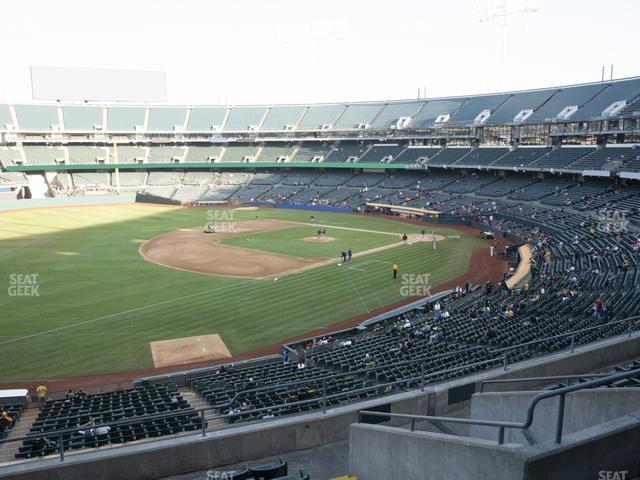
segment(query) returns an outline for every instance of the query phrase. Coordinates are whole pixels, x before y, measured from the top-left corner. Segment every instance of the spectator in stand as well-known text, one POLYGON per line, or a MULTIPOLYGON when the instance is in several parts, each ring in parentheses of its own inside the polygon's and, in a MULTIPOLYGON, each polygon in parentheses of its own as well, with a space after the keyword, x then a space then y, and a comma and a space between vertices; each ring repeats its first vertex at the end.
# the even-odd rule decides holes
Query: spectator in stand
POLYGON ((496 338, 498 334, 496 325, 492 323, 488 328, 485 334, 485 338, 488 340, 491 340, 496 338))
POLYGON ((80 405, 88 396, 88 394, 83 390, 85 389, 79 388, 73 395, 72 401, 73 405, 80 405))
POLYGON ((107 425, 108 426, 102 426, 95 429, 95 436, 98 442, 98 446, 106 444, 108 439, 108 436, 111 430, 111 427, 107 425))
POLYGON ((376 359, 374 357, 367 353, 365 356, 364 364, 365 368, 371 368, 375 367, 376 363, 376 359))
POLYGON ((33 441, 31 445, 31 452, 32 456, 42 456, 46 455, 55 451, 56 444, 52 441, 44 436, 40 436, 33 441))
POLYGON ((597 299, 593 307, 593 317, 597 319, 597 320, 601 320, 603 319, 605 315, 605 311, 604 302, 602 299, 597 299))
POLYGON ((45 405, 47 398, 47 393, 48 389, 45 385, 41 383, 36 389, 36 395, 38 398, 39 403, 41 408, 45 405))
POLYGON ((13 418, 9 416, 7 412, 6 411, 2 411, 0 415, 0 433, 8 433, 11 429, 13 425, 13 418))
POLYGON ((65 393, 65 403, 73 403, 75 396, 74 392, 70 389, 65 393))

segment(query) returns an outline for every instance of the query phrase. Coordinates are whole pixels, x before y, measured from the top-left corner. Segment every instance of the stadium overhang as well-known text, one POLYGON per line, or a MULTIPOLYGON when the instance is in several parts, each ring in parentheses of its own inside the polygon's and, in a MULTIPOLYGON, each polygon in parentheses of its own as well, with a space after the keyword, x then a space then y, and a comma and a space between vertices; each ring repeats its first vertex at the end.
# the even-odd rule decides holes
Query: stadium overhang
POLYGON ((387 209, 392 212, 406 214, 440 217, 438 216, 442 213, 439 211, 426 209, 414 207, 407 207, 395 205, 388 204, 374 203, 367 202, 366 206, 374 208, 387 209))

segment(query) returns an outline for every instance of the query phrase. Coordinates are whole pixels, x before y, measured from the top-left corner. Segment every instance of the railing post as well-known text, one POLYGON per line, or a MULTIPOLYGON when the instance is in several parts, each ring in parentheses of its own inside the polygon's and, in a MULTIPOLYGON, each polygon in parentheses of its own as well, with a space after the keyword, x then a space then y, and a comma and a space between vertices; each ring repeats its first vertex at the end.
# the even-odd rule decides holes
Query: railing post
POLYGON ((504 426, 500 426, 499 428, 498 435, 498 443, 499 445, 503 445, 504 444, 505 428, 504 426))
POLYGON ((205 411, 204 409, 200 411, 201 418, 202 434, 203 437, 206 436, 206 432, 205 415, 205 411))
POLYGON ((503 366, 505 371, 509 370, 508 369, 508 352, 505 351, 505 353, 503 359, 503 366))
POLYGON ((421 392, 424 392, 425 388, 425 363, 424 359, 421 363, 421 392))
POLYGON ((59 443, 58 444, 59 448, 60 460, 62 463, 64 460, 64 448, 63 435, 61 434, 59 434, 58 439, 59 443))
POLYGON ((326 384, 326 378, 323 378, 322 385, 323 392, 322 405, 322 414, 326 414, 327 409, 327 405, 326 384))
POLYGON ((564 394, 560 394, 559 403, 558 407, 556 428, 555 439, 555 443, 560 444, 561 442, 563 426, 564 415, 565 399, 566 394, 562 393, 564 394))
POLYGON ((575 348, 575 333, 571 335, 571 353, 573 353, 575 348))
POLYGON ((436 414, 437 405, 436 392, 432 389, 434 388, 430 388, 430 390, 427 394, 427 399, 426 412, 428 416, 435 416, 436 414))
POLYGON ((410 431, 412 432, 415 431, 415 418, 412 418, 411 421, 410 431))

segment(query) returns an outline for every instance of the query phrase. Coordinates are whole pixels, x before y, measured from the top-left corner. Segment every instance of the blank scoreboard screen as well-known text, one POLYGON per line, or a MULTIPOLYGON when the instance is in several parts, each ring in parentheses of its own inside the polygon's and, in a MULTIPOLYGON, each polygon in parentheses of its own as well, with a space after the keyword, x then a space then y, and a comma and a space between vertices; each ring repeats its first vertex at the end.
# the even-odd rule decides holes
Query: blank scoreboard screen
POLYGON ((108 101, 163 103, 167 103, 167 79, 166 72, 157 71, 68 67, 44 66, 31 66, 32 96, 34 100, 108 101))

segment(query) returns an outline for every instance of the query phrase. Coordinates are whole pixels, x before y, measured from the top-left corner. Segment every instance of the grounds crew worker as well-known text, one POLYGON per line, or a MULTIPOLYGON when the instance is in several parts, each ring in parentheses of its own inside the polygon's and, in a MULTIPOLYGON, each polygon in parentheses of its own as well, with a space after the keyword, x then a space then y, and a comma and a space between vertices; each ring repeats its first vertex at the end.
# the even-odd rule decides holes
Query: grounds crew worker
POLYGON ((398 270, 398 266, 397 263, 393 263, 392 270, 393 268, 393 279, 397 279, 398 270))

